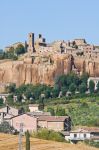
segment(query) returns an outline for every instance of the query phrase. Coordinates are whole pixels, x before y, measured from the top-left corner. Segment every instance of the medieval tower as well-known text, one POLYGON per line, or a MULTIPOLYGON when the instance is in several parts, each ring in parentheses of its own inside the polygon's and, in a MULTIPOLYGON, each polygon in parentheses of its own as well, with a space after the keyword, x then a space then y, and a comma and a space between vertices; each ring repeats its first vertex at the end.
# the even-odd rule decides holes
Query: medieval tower
POLYGON ((31 53, 35 52, 34 43, 34 33, 29 33, 28 36, 28 52, 31 53))

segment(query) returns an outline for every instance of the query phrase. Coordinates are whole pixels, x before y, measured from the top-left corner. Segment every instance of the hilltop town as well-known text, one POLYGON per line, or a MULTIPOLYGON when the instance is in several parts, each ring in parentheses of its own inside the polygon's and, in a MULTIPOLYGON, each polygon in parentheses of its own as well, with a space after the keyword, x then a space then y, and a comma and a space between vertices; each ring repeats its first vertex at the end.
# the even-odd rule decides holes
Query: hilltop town
POLYGON ((22 127, 22 134, 28 130, 35 132, 36 137, 40 138, 39 133, 40 131, 45 137, 45 132, 47 132, 47 136, 52 138, 47 140, 53 140, 53 136, 55 133, 55 140, 60 141, 70 141, 74 143, 87 140, 95 142, 99 141, 99 116, 98 106, 99 104, 98 100, 99 96, 99 73, 98 69, 99 65, 99 46, 92 45, 87 43, 85 39, 76 39, 68 41, 55 41, 51 43, 47 43, 45 38, 40 34, 36 40, 34 34, 35 33, 28 33, 28 41, 25 41, 25 43, 18 42, 9 46, 5 47, 4 53, 0 52, 0 108, 0 132, 15 133, 15 132, 20 133, 20 127, 22 127), (7 130, 2 126, 8 126, 7 130))
POLYGON ((0 60, 0 86, 2 90, 5 86, 11 83, 15 83, 18 87, 19 86, 23 84, 31 84, 29 83, 36 84, 44 84, 53 86, 55 78, 60 75, 65 74, 66 74, 72 71, 78 75, 80 75, 86 72, 88 73, 90 77, 99 77, 99 46, 92 45, 87 43, 85 39, 76 39, 68 41, 61 40, 59 41, 55 41, 51 43, 47 43, 45 38, 40 34, 39 35, 37 39, 35 39, 34 33, 29 33, 28 35, 28 39, 29 40, 24 43, 19 42, 6 47, 5 48, 5 52, 9 52, 13 49, 15 49, 20 45, 24 47, 25 51, 26 52, 18 57, 18 60, 12 60, 6 59, 0 60))

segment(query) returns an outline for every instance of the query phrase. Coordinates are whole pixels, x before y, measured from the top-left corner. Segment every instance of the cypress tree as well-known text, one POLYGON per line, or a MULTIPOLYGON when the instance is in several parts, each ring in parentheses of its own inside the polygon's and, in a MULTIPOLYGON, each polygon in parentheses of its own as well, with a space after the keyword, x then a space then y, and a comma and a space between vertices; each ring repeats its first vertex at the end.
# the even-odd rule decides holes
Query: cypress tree
POLYGON ((26 137, 26 150, 30 150, 30 135, 28 129, 25 135, 26 137))

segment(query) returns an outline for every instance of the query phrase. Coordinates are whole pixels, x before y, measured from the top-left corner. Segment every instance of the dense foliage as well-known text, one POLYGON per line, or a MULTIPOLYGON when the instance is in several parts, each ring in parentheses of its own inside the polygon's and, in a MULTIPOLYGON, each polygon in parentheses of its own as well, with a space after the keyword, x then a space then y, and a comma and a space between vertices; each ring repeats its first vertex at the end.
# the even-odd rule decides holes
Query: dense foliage
POLYGON ((50 130, 45 129, 41 129, 39 130, 37 131, 39 132, 34 132, 32 135, 32 137, 43 139, 47 140, 51 140, 61 142, 65 141, 64 138, 61 133, 50 130))
POLYGON ((13 133, 14 132, 14 128, 10 126, 8 122, 4 122, 0 124, 0 132, 7 133, 13 133))
POLYGON ((99 148, 99 141, 95 141, 91 140, 90 142, 90 140, 86 140, 85 143, 93 147, 99 148))
POLYGON ((70 72, 72 73, 70 73, 66 75, 62 75, 58 77, 57 78, 55 82, 55 86, 60 92, 61 90, 63 94, 66 94, 67 91, 69 91, 74 94, 75 94, 76 91, 79 91, 81 94, 86 92, 87 88, 87 85, 88 75, 89 74, 85 73, 81 76, 80 77, 76 75, 77 74, 70 72))
MULTIPOLYGON (((46 99, 53 98, 57 98, 60 94, 61 91, 61 96, 66 96, 66 94, 68 91, 71 92, 72 95, 75 95, 76 91, 78 91, 82 94, 86 92, 87 88, 87 83, 88 75, 86 74, 84 74, 80 77, 79 77, 75 74, 74 73, 70 73, 70 74, 60 76, 56 79, 54 87, 52 87, 45 85, 39 85, 41 84, 35 85, 30 84, 24 85, 24 84, 22 85, 18 88, 16 88, 15 84, 12 84, 6 88, 7 92, 12 93, 12 94, 17 96, 18 97, 18 101, 21 102, 24 96, 26 100, 31 100, 32 102, 36 102, 35 101, 40 99, 42 94, 43 96, 43 98, 46 99)), ((93 86, 92 88, 90 88, 92 92, 92 90, 93 86)))
POLYGON ((0 60, 4 59, 8 59, 17 60, 18 59, 18 55, 23 54, 25 53, 25 49, 23 45, 21 44, 19 44, 16 48, 15 50, 12 46, 9 51, 0 53, 0 60))

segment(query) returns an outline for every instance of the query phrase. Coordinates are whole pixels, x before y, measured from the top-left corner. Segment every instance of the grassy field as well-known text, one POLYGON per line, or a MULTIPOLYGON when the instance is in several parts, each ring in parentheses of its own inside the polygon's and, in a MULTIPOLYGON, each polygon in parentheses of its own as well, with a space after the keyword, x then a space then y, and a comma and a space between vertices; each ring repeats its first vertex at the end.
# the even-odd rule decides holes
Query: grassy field
MULTIPOLYGON (((50 150, 97 150, 97 148, 90 147, 82 143, 80 143, 76 145, 71 144, 67 143, 63 143, 59 142, 48 141, 44 140, 31 138, 31 150, 47 150, 45 149, 50 150)), ((18 136, 14 135, 0 134, 0 150, 18 150, 18 136)), ((23 145, 23 149, 21 150, 25 150, 25 138, 23 137, 22 141, 23 145)))

